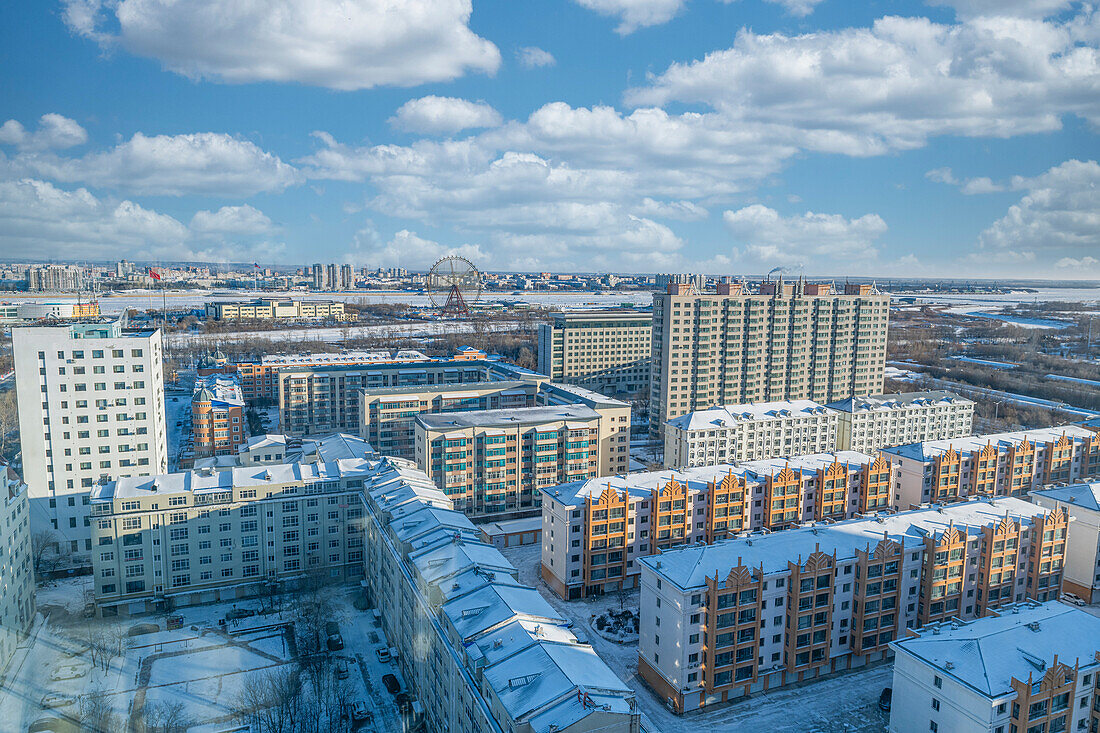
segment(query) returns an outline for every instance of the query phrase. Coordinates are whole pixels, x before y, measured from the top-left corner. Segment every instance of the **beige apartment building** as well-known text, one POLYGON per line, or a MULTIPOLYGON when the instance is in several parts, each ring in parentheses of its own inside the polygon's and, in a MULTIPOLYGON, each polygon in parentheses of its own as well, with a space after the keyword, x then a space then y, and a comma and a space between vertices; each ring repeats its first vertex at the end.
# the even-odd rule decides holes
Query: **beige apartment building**
POLYGON ((34 592, 35 588, 28 496, 28 488, 16 472, 0 459, 0 496, 3 500, 0 510, 0 601, 0 674, 4 673, 18 645, 29 629, 35 614, 34 592))
POLYGON ((638 559, 641 568, 639 675, 678 713, 889 659, 892 643, 913 628, 948 619, 972 620, 988 614, 991 610, 1027 599, 1049 601, 1059 597, 1069 517, 1063 509, 1049 510, 1016 498, 975 501, 798 528, 775 533, 680 548, 638 559))
POLYGON ((680 546, 711 543, 756 532, 771 532, 817 521, 839 521, 888 509, 893 470, 884 458, 849 452, 838 452, 750 462, 735 466, 728 464, 596 478, 542 490, 542 548, 541 573, 544 580, 561 598, 574 599, 637 586, 639 558, 680 546))
POLYGON ((1047 509, 1064 508, 1072 518, 1069 526, 1063 591, 1075 595, 1088 604, 1100 603, 1100 481, 1066 484, 1030 491, 1031 500, 1047 509))
POLYGON ((719 405, 809 398, 822 404, 856 395, 882 392, 886 352, 889 298, 870 285, 846 284, 841 292, 829 284, 764 282, 754 294, 741 283, 722 282, 714 294, 700 293, 690 284, 670 284, 666 293, 654 294, 650 412, 650 434, 660 438, 663 423, 686 413, 719 405))
POLYGON ((652 315, 632 310, 606 310, 585 312, 570 312, 556 315, 552 323, 539 325, 538 340, 539 372, 549 376, 552 381, 578 385, 603 393, 626 395, 649 391, 652 315))
POLYGON ((773 402, 730 405, 694 411, 669 420, 664 424, 664 467, 671 468, 712 465, 827 452, 838 449, 838 413, 810 400, 785 400, 773 402))
POLYGON ((971 435, 975 402, 947 391, 925 391, 908 393, 855 396, 826 406, 839 414, 838 448, 872 453, 882 448, 924 441, 956 438, 971 435))
POLYGON ((325 320, 348 321, 357 319, 355 313, 345 313, 345 305, 342 301, 328 300, 297 300, 286 298, 260 298, 250 301, 222 302, 211 302, 206 304, 206 318, 216 320, 325 320))
POLYGON ((883 448, 882 452, 899 470, 894 493, 894 507, 903 509, 929 502, 948 503, 976 497, 1027 496, 1030 491, 1055 483, 1074 482, 1100 477, 1100 435, 1076 425, 1068 425, 1024 431, 972 436, 883 448))
POLYGON ((363 575, 363 508, 359 499, 365 479, 377 463, 362 459, 348 459, 340 461, 262 465, 219 470, 210 468, 145 477, 123 478, 95 485, 91 493, 93 583, 96 606, 100 615, 126 615, 168 610, 172 607, 236 599, 256 595, 272 584, 291 583, 312 574, 339 581, 363 575))

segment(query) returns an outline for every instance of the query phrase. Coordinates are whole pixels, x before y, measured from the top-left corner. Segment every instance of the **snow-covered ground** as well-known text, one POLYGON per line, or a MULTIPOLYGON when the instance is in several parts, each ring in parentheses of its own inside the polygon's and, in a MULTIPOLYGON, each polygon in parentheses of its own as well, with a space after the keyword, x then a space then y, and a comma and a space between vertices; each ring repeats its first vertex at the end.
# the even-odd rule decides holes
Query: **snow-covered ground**
MULTIPOLYGON (((437 322, 403 324, 312 328, 299 328, 259 331, 224 332, 199 334, 185 333, 172 333, 167 338, 169 346, 192 346, 206 344, 210 347, 253 339, 263 339, 286 342, 305 341, 323 341, 329 343, 339 343, 349 338, 364 337, 397 338, 415 336, 429 336, 472 333, 479 324, 463 321, 437 321, 437 322)), ((493 321, 492 330, 500 332, 514 330, 522 324, 511 321, 493 321)))
POLYGON ((553 607, 572 621, 598 654, 623 681, 635 690, 645 729, 654 733, 697 733, 701 731, 720 733, 740 733, 749 729, 771 733, 880 733, 886 729, 889 717, 876 706, 882 688, 892 685, 892 665, 885 664, 794 687, 762 693, 743 701, 718 705, 681 716, 674 715, 637 674, 637 644, 621 644, 610 641, 589 630, 592 617, 608 610, 618 611, 622 607, 637 610, 639 601, 638 590, 579 601, 563 601, 541 580, 539 569, 541 545, 528 545, 501 549, 519 571, 521 581, 536 588, 553 607))

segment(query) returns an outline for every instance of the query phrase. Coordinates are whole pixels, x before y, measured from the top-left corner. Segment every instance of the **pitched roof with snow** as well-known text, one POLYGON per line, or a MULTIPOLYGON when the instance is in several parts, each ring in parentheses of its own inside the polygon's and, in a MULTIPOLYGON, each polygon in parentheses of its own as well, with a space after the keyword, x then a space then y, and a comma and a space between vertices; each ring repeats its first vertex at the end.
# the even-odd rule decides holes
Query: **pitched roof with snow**
POLYGON ((835 415, 833 411, 814 401, 802 399, 717 406, 685 414, 668 421, 669 425, 678 429, 691 431, 700 430, 712 430, 733 427, 742 422, 759 422, 835 415))
POLYGON ((949 391, 937 390, 905 393, 856 396, 826 405, 829 409, 845 412, 886 412, 915 407, 925 407, 938 404, 974 405, 973 401, 949 391))
POLYGON ((929 461, 951 449, 964 455, 979 451, 990 444, 1003 449, 1021 444, 1026 438, 1029 442, 1043 444, 1059 440, 1064 435, 1077 443, 1095 437, 1095 433, 1076 425, 1066 425, 1044 428, 994 434, 976 435, 957 438, 921 442, 893 447, 883 448, 881 452, 920 461, 929 461))
POLYGON ((1063 486, 1030 491, 1030 495, 1052 499, 1076 507, 1100 513, 1100 482, 1087 482, 1063 486))

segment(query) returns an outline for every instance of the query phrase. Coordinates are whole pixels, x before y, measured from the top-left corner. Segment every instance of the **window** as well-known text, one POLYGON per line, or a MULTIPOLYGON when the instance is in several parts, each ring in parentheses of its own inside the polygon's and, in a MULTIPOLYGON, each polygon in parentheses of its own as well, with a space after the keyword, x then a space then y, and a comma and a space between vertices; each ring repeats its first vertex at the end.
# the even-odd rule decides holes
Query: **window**
POLYGON ((942 688, 942 679, 938 676, 934 676, 934 680, 933 681, 934 687, 938 688, 942 688))

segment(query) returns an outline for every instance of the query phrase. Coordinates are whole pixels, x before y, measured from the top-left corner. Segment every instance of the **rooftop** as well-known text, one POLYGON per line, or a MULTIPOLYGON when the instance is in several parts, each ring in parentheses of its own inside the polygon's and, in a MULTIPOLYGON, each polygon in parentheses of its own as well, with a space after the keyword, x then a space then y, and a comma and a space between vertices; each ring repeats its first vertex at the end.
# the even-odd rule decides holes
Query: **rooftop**
POLYGON ((388 387, 369 387, 361 389, 360 392, 369 396, 399 394, 420 393, 428 391, 446 393, 473 390, 501 391, 513 389, 525 389, 534 387, 533 382, 506 380, 488 382, 484 381, 476 382, 465 382, 445 384, 392 386, 388 387))
POLYGON ((1100 649, 1100 618, 1080 609, 1054 601, 1039 604, 1027 603, 999 609, 999 616, 984 617, 967 623, 940 623, 918 630, 916 636, 898 640, 891 645, 937 668, 944 676, 953 678, 989 698, 1012 694, 1011 678, 1026 682, 1031 677, 1039 680, 1057 656, 1059 662, 1073 667, 1078 660, 1083 667, 1096 665, 1095 655, 1100 649))
POLYGON ((1029 495, 1053 499, 1066 504, 1093 511, 1100 511, 1100 482, 1091 482, 1074 484, 1068 486, 1054 487, 1031 491, 1029 495))
POLYGON ((967 454, 980 450, 990 444, 1003 448, 1018 445, 1026 439, 1033 443, 1045 443, 1057 440, 1064 435, 1077 442, 1095 437, 1095 433, 1075 425, 1067 425, 1021 431, 971 436, 949 439, 922 442, 893 447, 883 448, 881 452, 920 461, 928 461, 945 452, 950 448, 959 453, 967 454))
MULTIPOLYGON (((307 461, 319 461, 325 463, 346 459, 360 459, 377 457, 377 454, 370 443, 354 435, 339 432, 313 438, 302 439, 301 458, 307 461)), ((294 461, 294 456, 289 459, 294 461)))
POLYGON ((746 538, 731 539, 704 546, 691 546, 669 550, 658 555, 639 558, 639 562, 682 588, 702 587, 706 577, 724 577, 741 562, 748 567, 763 567, 765 573, 786 571, 788 562, 800 557, 804 560, 817 550, 830 553, 835 550, 838 558, 853 558, 857 549, 874 548, 885 536, 907 547, 922 545, 926 536, 938 537, 951 526, 976 534, 980 528, 998 522, 1007 515, 1025 526, 1030 526, 1032 517, 1048 513, 1040 506, 1015 498, 999 498, 993 502, 982 500, 921 509, 790 529, 746 538))
POLYGON ((785 400, 779 401, 718 406, 685 414, 668 421, 669 425, 682 430, 698 430, 730 427, 744 421, 779 420, 833 414, 825 406, 810 400, 785 400))
POLYGON ((858 396, 837 402, 830 403, 826 406, 834 410, 848 412, 888 411, 919 406, 928 406, 936 404, 947 404, 974 405, 973 401, 951 392, 939 390, 892 394, 883 394, 858 396))
POLYGON ((432 359, 421 352, 413 350, 400 350, 394 351, 379 350, 375 351, 348 351, 337 353, 322 353, 271 355, 266 355, 261 358, 261 364, 270 366, 293 365, 367 363, 377 362, 384 363, 407 361, 432 361, 432 359))
POLYGON ((620 406, 625 407, 629 404, 594 391, 575 385, 553 382, 548 382, 541 385, 540 396, 548 398, 555 398, 560 402, 566 401, 576 403, 598 404, 612 406, 620 406))
POLYGON ((599 413, 586 406, 580 405, 562 405, 507 409, 481 410, 435 414, 420 414, 416 420, 429 429, 436 430, 458 429, 476 427, 501 428, 534 425, 556 421, 585 421, 599 419, 599 413))
POLYGON ((216 374, 198 378, 195 383, 192 401, 209 401, 219 403, 228 406, 244 406, 239 380, 236 375, 216 374))

